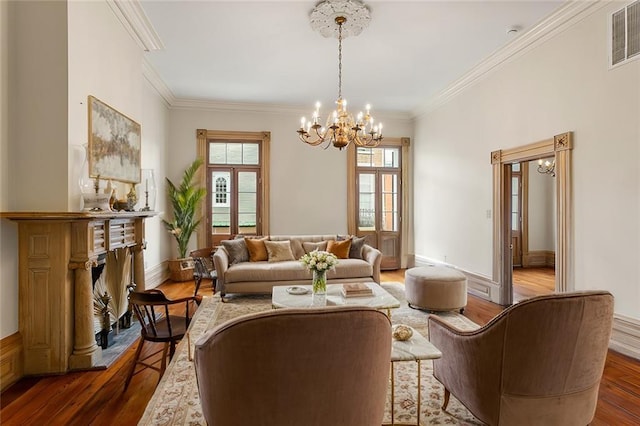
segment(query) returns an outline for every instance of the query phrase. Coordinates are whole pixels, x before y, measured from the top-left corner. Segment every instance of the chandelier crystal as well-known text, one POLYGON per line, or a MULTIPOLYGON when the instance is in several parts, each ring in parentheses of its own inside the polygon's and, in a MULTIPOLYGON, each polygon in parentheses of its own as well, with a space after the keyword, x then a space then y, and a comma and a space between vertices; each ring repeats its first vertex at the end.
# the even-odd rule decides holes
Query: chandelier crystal
MULTIPOLYGON (((382 133, 382 123, 374 124, 374 120, 370 113, 370 105, 366 105, 366 113, 359 112, 356 118, 347 110, 347 102, 342 96, 342 50, 343 26, 347 21, 347 14, 339 14, 333 18, 338 30, 338 60, 339 64, 338 83, 338 97, 336 101, 336 108, 331 115, 327 117, 324 127, 321 123, 320 110, 320 102, 316 103, 314 113, 309 121, 304 116, 301 120, 301 125, 297 132, 301 141, 314 147, 325 143, 325 149, 332 145, 341 150, 352 143, 362 147, 374 147, 379 145, 383 138, 382 133)), ((360 3, 352 0, 338 2, 340 3, 366 10, 366 24, 369 20, 368 9, 360 3)), ((312 14, 312 25, 316 26, 314 15, 325 3, 335 8, 335 4, 327 0, 318 5, 312 14)), ((331 32, 324 24, 325 33, 321 31, 323 35, 330 36, 331 32)), ((362 28, 351 33, 357 35, 362 28)), ((355 21, 362 26, 362 19, 355 21)))

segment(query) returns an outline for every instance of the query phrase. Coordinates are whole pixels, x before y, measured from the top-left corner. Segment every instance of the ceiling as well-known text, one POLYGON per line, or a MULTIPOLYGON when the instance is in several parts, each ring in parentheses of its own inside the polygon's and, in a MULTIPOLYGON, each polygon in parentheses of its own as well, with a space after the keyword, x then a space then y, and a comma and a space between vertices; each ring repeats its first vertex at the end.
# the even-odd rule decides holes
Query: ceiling
MULTIPOLYGON (((147 59, 176 99, 307 107, 311 109, 316 100, 331 106, 337 97, 338 73, 338 41, 334 38, 325 38, 311 29, 308 16, 317 1, 182 1, 140 0, 141 6, 164 45, 164 49, 147 52, 147 59)), ((371 12, 371 23, 361 34, 343 40, 343 96, 355 110, 370 102, 373 110, 410 113, 418 109, 489 55, 521 35, 561 6, 565 1, 517 1, 406 1, 365 1, 371 12), (514 26, 520 29, 516 35, 508 35, 507 30, 514 26)))

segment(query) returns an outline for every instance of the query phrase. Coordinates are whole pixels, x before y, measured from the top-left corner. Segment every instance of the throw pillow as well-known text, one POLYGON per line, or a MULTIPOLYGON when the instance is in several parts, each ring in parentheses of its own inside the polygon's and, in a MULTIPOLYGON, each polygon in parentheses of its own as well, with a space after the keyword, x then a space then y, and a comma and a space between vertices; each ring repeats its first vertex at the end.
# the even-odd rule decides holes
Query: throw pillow
POLYGON ((337 235, 336 238, 337 241, 343 241, 351 238, 352 242, 349 252, 349 258, 362 259, 362 249, 365 243, 366 237, 349 236, 345 236, 337 235))
POLYGON ((265 241, 264 244, 266 248, 268 255, 268 262, 279 262, 284 261, 295 260, 291 249, 291 245, 289 239, 284 241, 265 241))
POLYGON ((303 242, 303 246, 305 253, 309 253, 316 250, 319 251, 326 251, 327 247, 327 241, 324 241, 320 242, 303 242))
POLYGON ((327 251, 335 255, 339 259, 347 259, 349 256, 349 252, 351 244, 351 239, 341 241, 329 240, 327 246, 327 251))
POLYGON ((292 252, 296 260, 300 259, 305 253, 302 242, 300 240, 296 239, 292 239, 290 240, 292 252))
POLYGON ((245 243, 249 254, 249 261, 254 262, 260 261, 264 261, 268 260, 268 256, 264 242, 268 239, 266 238, 255 239, 251 238, 244 238, 245 243))
POLYGON ((235 239, 233 240, 225 240, 221 241, 222 246, 226 249, 229 256, 229 264, 231 265, 243 262, 249 262, 249 253, 246 245, 244 239, 235 239))
POLYGON ((351 238, 351 245, 349 251, 349 258, 362 259, 362 253, 363 247, 365 243, 365 237, 355 237, 355 236, 351 238))

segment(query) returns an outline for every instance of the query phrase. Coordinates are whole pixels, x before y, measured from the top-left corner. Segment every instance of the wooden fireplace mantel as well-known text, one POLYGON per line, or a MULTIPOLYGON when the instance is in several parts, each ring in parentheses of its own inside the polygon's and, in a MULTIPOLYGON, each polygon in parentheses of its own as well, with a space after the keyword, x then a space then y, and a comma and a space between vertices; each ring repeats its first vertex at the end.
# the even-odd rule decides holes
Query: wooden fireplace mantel
POLYGON ((25 375, 64 373, 70 370, 98 368, 102 365, 102 350, 96 343, 93 322, 93 291, 91 269, 96 263, 99 255, 121 247, 130 247, 133 252, 133 268, 136 291, 145 290, 144 263, 144 220, 156 212, 2 212, 0 216, 18 222, 19 254, 19 328, 23 343, 23 366, 25 375))

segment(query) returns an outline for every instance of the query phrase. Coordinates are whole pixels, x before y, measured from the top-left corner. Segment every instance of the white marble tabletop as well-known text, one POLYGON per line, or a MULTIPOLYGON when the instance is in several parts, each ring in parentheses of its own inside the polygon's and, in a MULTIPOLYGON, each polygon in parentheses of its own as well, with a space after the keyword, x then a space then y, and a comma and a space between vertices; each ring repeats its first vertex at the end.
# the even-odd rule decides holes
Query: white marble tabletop
MULTIPOLYGON (((400 302, 379 285, 373 282, 370 282, 365 284, 373 290, 373 296, 344 298, 342 294, 342 284, 327 284, 326 306, 339 306, 344 305, 367 306, 379 309, 387 309, 400 307, 400 302)), ((304 308, 312 306, 312 298, 311 285, 297 285, 296 288, 303 287, 309 291, 304 294, 291 294, 286 291, 289 286, 274 286, 272 294, 272 304, 273 308, 304 308)))
POLYGON ((399 341, 393 338, 392 346, 391 362, 404 361, 413 361, 429 359, 436 359, 442 357, 442 353, 436 347, 417 331, 413 328, 413 334, 411 338, 405 341, 399 341))

